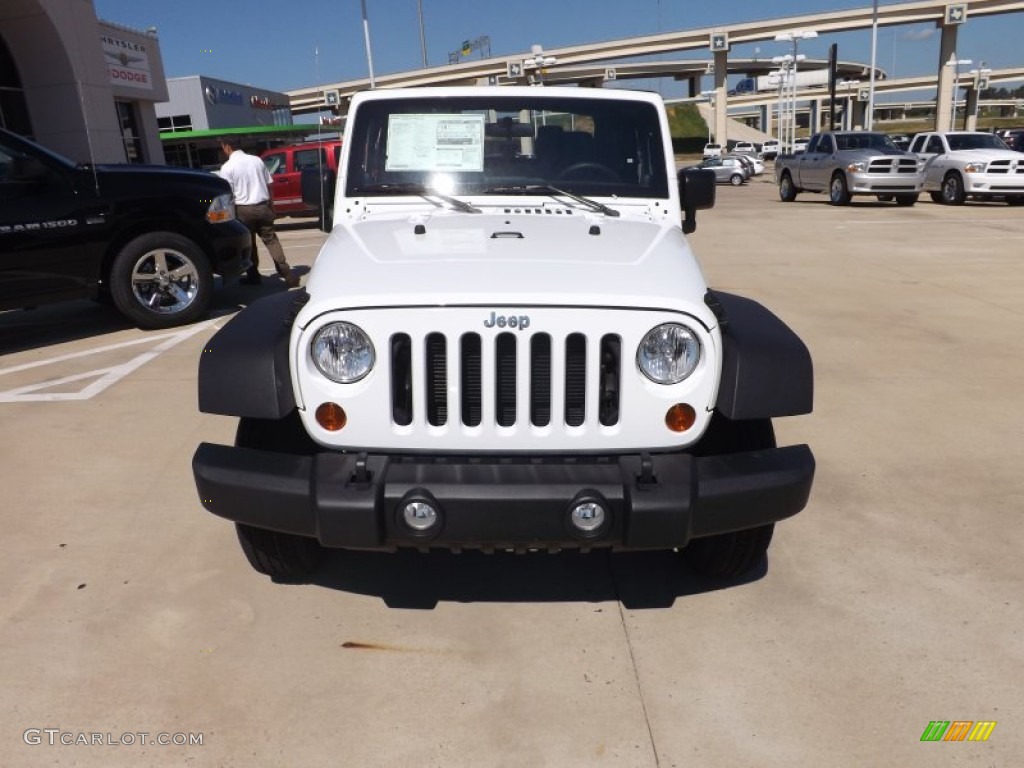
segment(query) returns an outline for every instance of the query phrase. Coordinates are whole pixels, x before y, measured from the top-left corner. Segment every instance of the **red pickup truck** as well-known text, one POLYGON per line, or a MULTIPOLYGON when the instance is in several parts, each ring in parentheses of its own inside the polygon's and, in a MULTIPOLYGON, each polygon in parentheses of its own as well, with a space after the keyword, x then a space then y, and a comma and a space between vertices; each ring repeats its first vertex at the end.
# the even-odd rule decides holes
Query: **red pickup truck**
POLYGON ((297 144, 267 150, 260 155, 274 180, 271 187, 274 209, 278 215, 299 216, 309 216, 318 215, 318 211, 303 203, 301 191, 301 174, 303 169, 325 167, 336 173, 342 144, 341 140, 297 144))

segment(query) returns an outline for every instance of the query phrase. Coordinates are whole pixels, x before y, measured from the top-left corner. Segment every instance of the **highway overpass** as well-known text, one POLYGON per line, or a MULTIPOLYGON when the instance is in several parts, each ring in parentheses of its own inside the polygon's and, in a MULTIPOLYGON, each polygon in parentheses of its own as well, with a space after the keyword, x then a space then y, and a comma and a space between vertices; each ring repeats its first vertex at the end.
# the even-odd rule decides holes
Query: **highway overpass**
MULTIPOLYGON (((726 84, 729 67, 729 50, 732 45, 774 40, 777 34, 800 29, 813 29, 823 36, 833 33, 870 29, 873 22, 873 7, 869 4, 861 8, 784 17, 577 45, 545 50, 544 55, 556 58, 556 64, 547 69, 546 80, 564 68, 602 63, 617 71, 623 67, 614 61, 672 52, 704 50, 714 55, 709 74, 713 74, 715 90, 715 133, 725 141, 729 100, 726 84)), ((1024 12, 1024 0, 974 0, 952 4, 945 0, 920 0, 878 6, 878 27, 933 23, 942 30, 935 75, 923 76, 921 88, 937 88, 937 124, 948 125, 951 113, 954 71, 944 65, 955 51, 958 29, 973 18, 1024 12)), ((500 83, 526 82, 537 73, 530 63, 531 52, 476 60, 458 64, 382 75, 375 78, 376 88, 494 82, 500 83), (510 68, 518 68, 520 77, 509 78, 510 68)), ((368 78, 363 78, 288 91, 294 113, 317 112, 332 108, 341 115, 346 111, 348 99, 356 92, 371 87, 368 78)))

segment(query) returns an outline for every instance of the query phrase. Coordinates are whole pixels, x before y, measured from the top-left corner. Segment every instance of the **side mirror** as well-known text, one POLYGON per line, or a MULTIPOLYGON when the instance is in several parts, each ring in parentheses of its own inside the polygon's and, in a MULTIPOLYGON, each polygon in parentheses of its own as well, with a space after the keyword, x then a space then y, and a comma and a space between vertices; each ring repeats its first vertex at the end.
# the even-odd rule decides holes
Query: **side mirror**
POLYGON ((334 189, 336 178, 335 172, 326 167, 320 168, 306 168, 301 171, 301 193, 303 202, 306 206, 317 209, 320 222, 320 229, 325 232, 330 232, 333 225, 333 211, 334 189))
POLYGON ((714 207, 716 194, 716 176, 714 171, 708 169, 694 168, 685 168, 678 173, 679 192, 681 208, 684 214, 682 229, 685 234, 689 234, 695 231, 696 227, 695 211, 707 209, 714 207))

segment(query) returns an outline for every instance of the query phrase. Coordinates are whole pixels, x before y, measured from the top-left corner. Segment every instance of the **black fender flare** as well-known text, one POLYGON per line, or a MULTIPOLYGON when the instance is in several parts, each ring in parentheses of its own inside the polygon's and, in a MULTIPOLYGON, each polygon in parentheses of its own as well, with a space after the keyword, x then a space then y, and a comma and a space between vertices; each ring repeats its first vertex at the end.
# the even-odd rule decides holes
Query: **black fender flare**
POLYGON ((808 348, 786 324, 766 308, 755 301, 729 293, 708 291, 705 300, 719 319, 723 346, 722 370, 715 409, 731 420, 760 419, 811 413, 813 409, 813 364, 808 348))
POLYGON ((199 410, 205 413, 276 420, 286 417, 296 406, 291 380, 288 352, 291 330, 296 315, 309 298, 305 291, 287 291, 257 300, 236 315, 210 339, 203 349, 199 367, 198 384, 199 410))

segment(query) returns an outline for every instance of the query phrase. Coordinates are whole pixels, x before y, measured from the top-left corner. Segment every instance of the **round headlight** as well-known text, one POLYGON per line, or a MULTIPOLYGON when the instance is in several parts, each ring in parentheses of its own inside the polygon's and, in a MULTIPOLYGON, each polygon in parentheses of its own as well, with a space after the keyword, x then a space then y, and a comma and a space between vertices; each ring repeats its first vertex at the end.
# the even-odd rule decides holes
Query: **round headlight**
POLYGON ((668 322, 649 331, 639 345, 637 352, 637 364, 641 371, 651 380, 660 384, 675 384, 685 379, 695 370, 700 358, 700 343, 693 331, 682 325, 668 322))
POLYGON ((311 350, 312 359, 317 368, 324 376, 338 383, 353 383, 365 377, 373 367, 375 360, 374 348, 368 336, 358 326, 345 322, 337 322, 326 325, 317 332, 312 341, 311 350))

